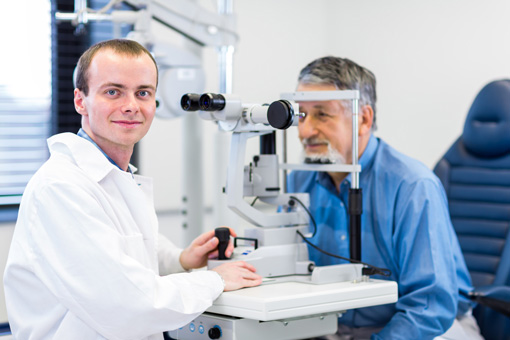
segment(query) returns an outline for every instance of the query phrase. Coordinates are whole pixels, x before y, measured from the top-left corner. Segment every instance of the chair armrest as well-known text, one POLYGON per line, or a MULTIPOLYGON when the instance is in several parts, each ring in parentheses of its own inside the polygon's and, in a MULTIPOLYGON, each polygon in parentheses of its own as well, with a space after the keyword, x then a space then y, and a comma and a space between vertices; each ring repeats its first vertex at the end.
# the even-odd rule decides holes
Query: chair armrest
POLYGON ((477 295, 481 295, 487 297, 504 300, 505 301, 510 302, 510 286, 494 286, 490 285, 492 286, 485 286, 479 287, 474 289, 471 294, 477 295))
POLYGON ((483 286, 477 288, 471 292, 469 294, 470 299, 480 304, 488 307, 498 312, 510 317, 510 286, 483 286))

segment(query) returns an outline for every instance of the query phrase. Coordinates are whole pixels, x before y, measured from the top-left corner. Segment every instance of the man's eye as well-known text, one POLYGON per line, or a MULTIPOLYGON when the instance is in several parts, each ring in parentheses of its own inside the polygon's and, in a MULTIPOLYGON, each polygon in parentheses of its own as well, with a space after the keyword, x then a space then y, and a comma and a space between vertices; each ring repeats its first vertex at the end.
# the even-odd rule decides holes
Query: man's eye
POLYGON ((108 95, 112 95, 112 96, 117 94, 117 91, 115 90, 108 90, 107 93, 108 95))
POLYGON ((144 90, 140 91, 139 90, 139 94, 141 97, 145 97, 149 96, 149 92, 144 90))

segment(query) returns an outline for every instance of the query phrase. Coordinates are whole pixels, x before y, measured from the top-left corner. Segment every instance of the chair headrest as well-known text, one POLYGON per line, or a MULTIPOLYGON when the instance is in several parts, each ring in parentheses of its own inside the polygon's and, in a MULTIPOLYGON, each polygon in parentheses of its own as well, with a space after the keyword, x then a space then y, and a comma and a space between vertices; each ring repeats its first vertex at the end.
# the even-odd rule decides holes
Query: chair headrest
POLYGON ((494 157, 498 157, 510 152, 510 79, 504 79, 489 83, 482 89, 475 99, 468 113, 465 123, 462 137, 467 150, 474 154, 485 158, 494 157))

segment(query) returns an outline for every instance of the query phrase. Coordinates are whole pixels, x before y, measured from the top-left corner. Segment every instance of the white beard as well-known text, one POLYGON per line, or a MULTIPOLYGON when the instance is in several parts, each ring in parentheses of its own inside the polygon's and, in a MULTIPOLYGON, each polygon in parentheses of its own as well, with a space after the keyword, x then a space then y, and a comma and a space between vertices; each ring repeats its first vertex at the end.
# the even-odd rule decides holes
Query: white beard
MULTIPOLYGON (((326 141, 328 149, 326 153, 308 153, 303 149, 300 156, 301 162, 306 163, 331 164, 347 164, 344 156, 340 154, 337 150, 333 149, 330 143, 326 141)), ((304 146, 309 142, 306 138, 302 142, 304 146)))

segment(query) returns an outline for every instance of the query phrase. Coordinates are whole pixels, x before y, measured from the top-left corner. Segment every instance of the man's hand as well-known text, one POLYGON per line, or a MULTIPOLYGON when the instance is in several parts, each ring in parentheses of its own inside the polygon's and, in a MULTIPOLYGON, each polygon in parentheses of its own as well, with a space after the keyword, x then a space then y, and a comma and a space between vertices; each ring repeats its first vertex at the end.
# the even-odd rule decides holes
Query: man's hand
POLYGON ((259 285, 262 283, 262 277, 255 273, 255 268, 254 266, 243 261, 230 261, 226 263, 212 269, 212 270, 217 272, 222 277, 225 282, 225 286, 224 291, 230 291, 235 290, 246 287, 251 287, 259 285))
MULTIPOLYGON (((204 267, 207 263, 207 259, 218 257, 218 251, 217 249, 219 241, 215 236, 215 231, 211 230, 199 236, 185 249, 183 251, 180 256, 180 262, 182 267, 186 270, 194 269, 204 267)), ((230 257, 234 249, 232 242, 230 241, 225 253, 226 257, 230 257)), ((236 237, 237 235, 233 229, 229 228, 231 236, 236 237)))

